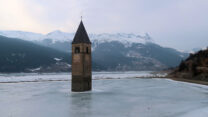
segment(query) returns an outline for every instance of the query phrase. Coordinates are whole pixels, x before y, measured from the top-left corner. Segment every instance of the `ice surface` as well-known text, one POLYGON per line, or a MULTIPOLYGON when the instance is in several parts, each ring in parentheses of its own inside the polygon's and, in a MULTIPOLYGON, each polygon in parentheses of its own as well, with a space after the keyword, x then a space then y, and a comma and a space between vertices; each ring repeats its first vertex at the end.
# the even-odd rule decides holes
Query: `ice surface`
MULTIPOLYGON (((71 92, 71 81, 56 81, 52 82, 48 81, 42 82, 36 82, 4 83, 0 83, 0 117, 208 117, 208 86, 201 85, 156 78, 153 79, 149 78, 141 78, 103 79, 104 76, 99 80, 93 80, 93 90, 88 92, 78 93, 71 92)), ((63 78, 63 76, 68 79, 70 78, 69 74, 55 74, 54 77, 63 78)), ((52 77, 54 75, 39 75, 42 77, 52 77)), ((17 77, 17 73, 15 77, 13 74, 14 79, 24 76, 22 74, 17 77)), ((125 76, 131 77, 130 73, 125 76)), ((122 76, 117 73, 115 76, 122 76)), ((101 76, 98 72, 96 76, 101 76)), ((38 77, 35 73, 33 77, 38 77)), ((106 74, 110 76, 108 71, 106 74)), ((105 75, 104 71, 102 75, 105 75)))

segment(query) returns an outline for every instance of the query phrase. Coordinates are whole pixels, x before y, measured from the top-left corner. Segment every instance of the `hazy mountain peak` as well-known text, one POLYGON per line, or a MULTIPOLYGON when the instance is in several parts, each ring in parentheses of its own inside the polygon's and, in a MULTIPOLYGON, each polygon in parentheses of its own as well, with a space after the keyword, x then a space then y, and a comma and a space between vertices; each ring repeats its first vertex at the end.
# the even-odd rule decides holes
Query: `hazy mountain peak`
POLYGON ((69 33, 63 32, 60 30, 55 30, 51 32, 50 32, 47 34, 45 35, 51 35, 58 34, 62 35, 60 34, 71 34, 69 33))
POLYGON ((72 40, 73 36, 74 38, 74 33, 69 33, 63 32, 59 30, 54 30, 56 31, 51 32, 46 35, 45 34, 45 38, 48 38, 53 40, 54 41, 67 41, 72 40))

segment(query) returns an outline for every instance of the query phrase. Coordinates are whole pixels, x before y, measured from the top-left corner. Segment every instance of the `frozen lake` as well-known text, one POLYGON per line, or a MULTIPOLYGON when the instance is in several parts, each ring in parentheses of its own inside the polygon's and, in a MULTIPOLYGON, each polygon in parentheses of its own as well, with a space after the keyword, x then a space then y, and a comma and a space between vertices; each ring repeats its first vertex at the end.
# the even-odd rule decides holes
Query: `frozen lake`
POLYGON ((71 83, 69 74, 46 74, 42 75, 32 74, 20 74, 0 75, 0 82, 15 81, 41 81, 39 82, 30 82, 8 83, 0 83, 0 117, 208 117, 208 86, 181 82, 164 79, 154 78, 155 79, 147 78, 135 78, 133 77, 144 75, 149 75, 149 72, 143 73, 144 72, 108 73, 103 72, 101 73, 94 73, 93 79, 93 90, 88 92, 80 93, 75 93, 71 92, 71 83), (57 81, 57 78, 62 79, 61 81, 57 81), (48 81, 48 79, 53 80, 55 81, 48 81), (108 79, 112 77, 116 79, 108 79))

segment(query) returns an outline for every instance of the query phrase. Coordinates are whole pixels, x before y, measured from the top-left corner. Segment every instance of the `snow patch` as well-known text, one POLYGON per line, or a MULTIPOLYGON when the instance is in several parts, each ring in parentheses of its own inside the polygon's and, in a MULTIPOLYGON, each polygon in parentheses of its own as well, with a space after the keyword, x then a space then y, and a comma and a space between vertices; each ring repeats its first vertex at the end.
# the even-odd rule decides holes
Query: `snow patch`
POLYGON ((32 72, 38 71, 42 68, 40 67, 32 69, 28 69, 32 72))
POLYGON ((54 58, 54 60, 58 61, 58 62, 62 60, 63 59, 58 58, 54 58))

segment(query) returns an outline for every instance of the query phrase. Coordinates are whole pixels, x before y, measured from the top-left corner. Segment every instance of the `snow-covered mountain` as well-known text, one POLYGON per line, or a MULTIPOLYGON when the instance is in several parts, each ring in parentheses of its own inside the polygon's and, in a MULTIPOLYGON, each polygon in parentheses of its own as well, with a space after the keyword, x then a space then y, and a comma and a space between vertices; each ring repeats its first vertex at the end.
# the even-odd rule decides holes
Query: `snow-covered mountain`
MULTIPOLYGON (((12 38, 17 38, 29 41, 33 41, 33 42, 47 46, 64 51, 69 51, 68 46, 70 46, 65 44, 67 43, 71 43, 75 34, 76 33, 68 33, 57 30, 55 31, 54 31, 44 35, 44 34, 30 32, 16 31, 0 31, 0 35, 12 38), (63 48, 66 47, 68 48, 63 48)), ((93 46, 93 51, 100 43, 118 42, 122 44, 126 47, 131 47, 132 45, 133 44, 138 43, 143 44, 150 43, 154 43, 153 39, 150 37, 148 33, 147 33, 143 35, 130 34, 124 33, 108 34, 110 33, 104 33, 100 34, 89 34, 89 37, 91 41, 93 46)))
MULTIPOLYGON (((53 42, 59 41, 58 42, 72 41, 73 37, 74 37, 75 33, 68 33, 57 30, 55 31, 54 31, 44 35, 44 34, 30 32, 16 31, 0 31, 0 35, 13 38, 19 38, 24 40, 35 41, 42 41, 45 39, 52 39, 53 42)), ((89 34, 89 36, 92 42, 96 41, 97 42, 99 41, 100 43, 105 42, 117 41, 121 42, 125 44, 136 43, 143 43, 143 44, 147 42, 153 42, 153 41, 149 35, 149 34, 146 33, 144 36, 132 34, 122 33, 111 34, 107 33, 104 33, 100 34, 89 34)))
MULTIPOLYGON (((182 59, 184 59, 189 55, 186 53, 180 52, 174 49, 162 47, 154 42, 152 38, 151 38, 149 34, 140 35, 123 33, 110 34, 108 33, 103 33, 101 34, 89 34, 90 39, 92 43, 92 48, 93 52, 92 56, 94 63, 94 68, 97 68, 99 70, 151 70, 162 69, 170 67, 173 67, 178 65, 182 59)), ((71 43, 75 34, 73 33, 69 33, 58 31, 54 31, 44 35, 36 33, 29 32, 15 31, 0 31, 0 35, 8 37, 19 38, 25 40, 31 41, 35 43, 40 45, 45 46, 65 52, 71 52, 71 43)))

